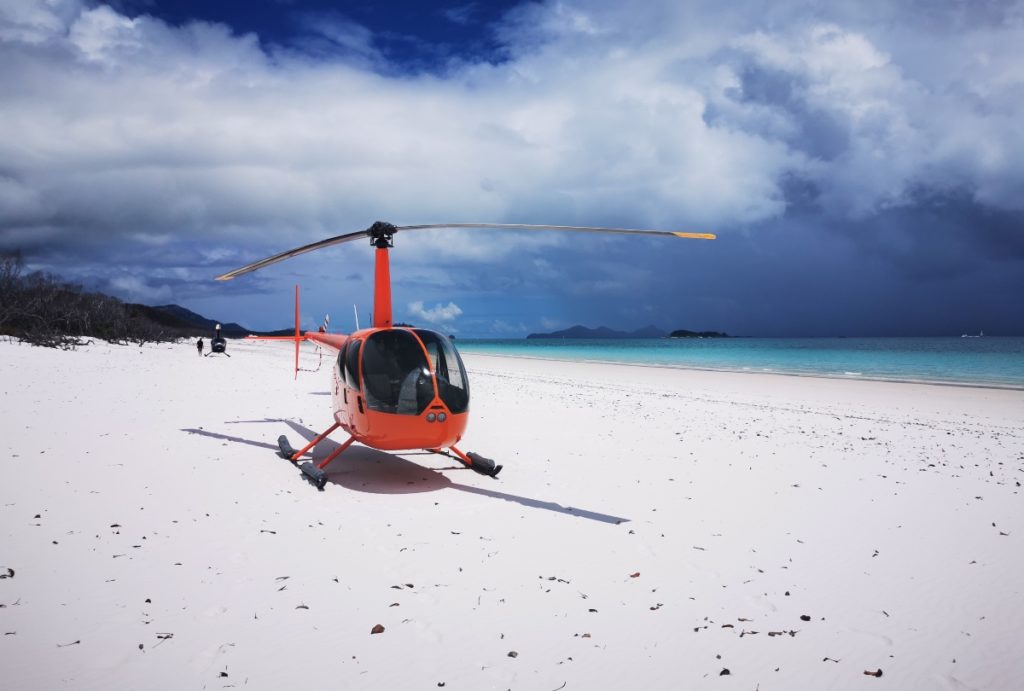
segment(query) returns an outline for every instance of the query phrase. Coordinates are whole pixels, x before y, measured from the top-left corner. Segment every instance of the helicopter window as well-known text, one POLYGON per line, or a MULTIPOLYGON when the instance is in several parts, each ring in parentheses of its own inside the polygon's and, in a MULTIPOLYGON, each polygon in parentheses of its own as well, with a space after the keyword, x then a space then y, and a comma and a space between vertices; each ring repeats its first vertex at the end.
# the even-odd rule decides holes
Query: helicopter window
POLYGON ((338 371, 341 377, 344 378, 345 366, 346 351, 348 346, 348 341, 342 347, 340 351, 338 356, 337 363, 338 371))
POLYGON ((366 401, 371 409, 389 413, 416 415, 422 412, 434 398, 434 388, 429 369, 420 344, 410 332, 399 329, 375 332, 367 338, 363 349, 362 370, 366 401))
POLYGON ((469 397, 469 387, 464 365, 459 354, 449 339, 435 332, 424 330, 415 330, 430 355, 430 363, 437 380, 439 396, 453 413, 462 413, 468 409, 469 397))
POLYGON ((359 374, 359 369, 358 365, 361 342, 357 340, 348 344, 346 352, 344 373, 347 386, 354 389, 360 389, 359 374))

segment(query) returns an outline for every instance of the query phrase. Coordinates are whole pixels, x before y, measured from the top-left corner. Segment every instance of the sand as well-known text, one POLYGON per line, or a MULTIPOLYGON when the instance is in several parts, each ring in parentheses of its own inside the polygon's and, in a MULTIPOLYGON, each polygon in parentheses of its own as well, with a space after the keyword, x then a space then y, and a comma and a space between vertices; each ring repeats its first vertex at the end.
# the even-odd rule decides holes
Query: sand
MULTIPOLYGON (((354 445, 331 466, 331 483, 320 493, 274 452, 281 433, 294 444, 329 425, 328 366, 292 379, 287 344, 230 342, 231 357, 198 358, 191 343, 120 347, 97 343, 70 353, 0 342, 0 668, 5 689, 345 688, 387 689, 1018 689, 1024 676, 1024 509, 1024 392, 1018 391, 466 356, 473 396, 465 448, 505 464, 499 480, 482 477, 435 455, 384 453, 354 445)), ((316 370, 320 358, 308 348, 302 366, 316 370)))

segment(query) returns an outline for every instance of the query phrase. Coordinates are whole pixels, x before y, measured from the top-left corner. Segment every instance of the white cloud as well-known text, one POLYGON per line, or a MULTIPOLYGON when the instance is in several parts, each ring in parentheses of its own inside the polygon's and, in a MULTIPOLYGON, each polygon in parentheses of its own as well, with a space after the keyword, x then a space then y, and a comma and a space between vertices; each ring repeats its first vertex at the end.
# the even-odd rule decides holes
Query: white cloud
POLYGON ((0 10, 0 41, 15 41, 30 44, 43 43, 59 32, 63 31, 66 26, 81 9, 81 0, 51 0, 44 2, 37 0, 6 0, 0 10))
POLYGON ((441 10, 441 14, 448 20, 456 24, 463 25, 468 25, 474 22, 474 16, 478 13, 479 8, 476 2, 471 2, 465 4, 451 7, 441 10))
MULTIPOLYGON (((928 27, 881 3, 808 12, 801 3, 780 3, 763 12, 728 3, 545 2, 531 4, 511 15, 502 32, 511 58, 503 64, 464 63, 445 74, 387 76, 375 71, 373 34, 344 20, 319 24, 320 32, 355 55, 326 59, 261 45, 258 37, 199 21, 178 28, 144 15, 131 19, 106 6, 68 0, 11 0, 0 7, 1 160, 0 247, 30 238, 69 245, 100 236, 114 244, 165 237, 222 246, 280 249, 361 227, 380 217, 400 223, 468 220, 608 224, 715 230, 760 222, 786 213, 788 184, 795 179, 815 189, 820 203, 832 214, 858 216, 909 202, 919 189, 963 189, 982 204, 1019 209, 1024 205, 1024 133, 1018 123, 1024 97, 1021 12, 984 21, 933 12, 928 27)), ((401 236, 406 263, 489 262, 565 242, 560 236, 439 233, 401 236)), ((207 261, 231 255, 220 249, 204 251, 207 261)), ((174 253, 144 255, 152 262, 169 261, 174 253)))
POLYGON ((489 325, 489 331, 499 337, 519 338, 524 336, 529 332, 529 328, 522 322, 513 323, 503 320, 494 320, 489 325))
POLYGON ((454 303, 450 302, 446 305, 438 304, 431 308, 425 308, 423 301, 415 301, 408 304, 408 312, 414 319, 418 319, 433 324, 448 324, 452 322, 463 313, 462 309, 454 303))

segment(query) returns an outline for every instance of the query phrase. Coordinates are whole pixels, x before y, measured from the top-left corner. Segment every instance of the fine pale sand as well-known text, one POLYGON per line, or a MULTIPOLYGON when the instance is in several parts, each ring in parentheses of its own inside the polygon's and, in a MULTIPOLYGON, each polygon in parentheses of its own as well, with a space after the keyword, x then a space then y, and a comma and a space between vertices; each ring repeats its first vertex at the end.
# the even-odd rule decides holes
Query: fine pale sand
MULTIPOLYGON (((70 353, 0 342, 2 457, 0 486, 0 685, 7 689, 354 688, 381 689, 1019 689, 1024 681, 1024 499, 1024 392, 1001 390, 555 362, 468 355, 473 414, 463 447, 506 464, 499 480, 479 476, 436 455, 388 454, 354 445, 331 466, 331 481, 321 494, 275 452, 275 438, 286 433, 294 445, 330 424, 329 363, 293 382, 288 344, 230 342, 231 357, 198 358, 191 344, 118 347, 98 343, 70 353)), ((320 358, 309 347, 302 366, 316 369, 320 358)))

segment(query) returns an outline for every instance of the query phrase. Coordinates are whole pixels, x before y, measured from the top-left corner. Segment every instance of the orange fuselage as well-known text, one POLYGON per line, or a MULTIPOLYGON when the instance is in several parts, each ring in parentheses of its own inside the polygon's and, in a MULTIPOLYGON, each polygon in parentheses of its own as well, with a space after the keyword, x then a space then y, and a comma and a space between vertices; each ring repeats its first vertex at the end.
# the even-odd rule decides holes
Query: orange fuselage
MULTIPOLYGON (((331 381, 332 406, 335 421, 359 443, 382 450, 422 449, 441 449, 455 445, 461 440, 468 422, 468 411, 454 413, 439 395, 438 377, 431 372, 430 382, 434 395, 423 410, 415 414, 399 414, 372 409, 368 401, 363 366, 363 353, 361 348, 358 357, 358 388, 345 375, 345 364, 339 356, 349 344, 365 343, 373 334, 393 329, 371 328, 358 331, 348 335, 331 334, 306 331, 302 339, 315 342, 333 354, 331 381)), ((425 360, 430 361, 430 355, 417 338, 425 360)), ((394 329, 411 333, 412 329, 394 329)))

